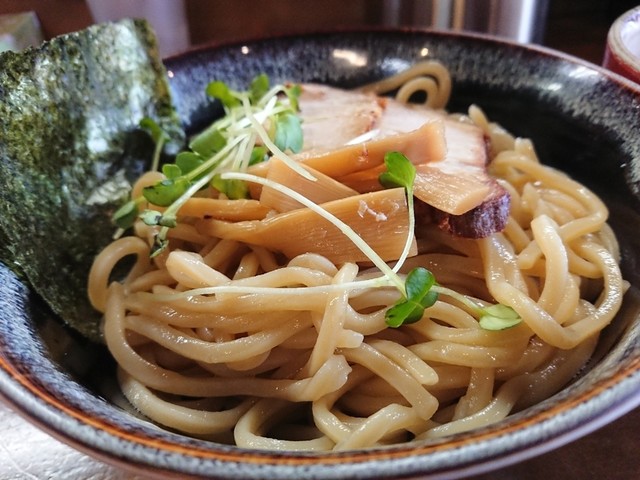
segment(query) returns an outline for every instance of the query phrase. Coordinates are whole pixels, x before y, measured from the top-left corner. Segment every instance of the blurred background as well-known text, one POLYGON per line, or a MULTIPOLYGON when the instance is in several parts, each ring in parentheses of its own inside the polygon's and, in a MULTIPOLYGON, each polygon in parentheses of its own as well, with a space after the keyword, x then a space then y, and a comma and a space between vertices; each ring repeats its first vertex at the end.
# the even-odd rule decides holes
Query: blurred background
POLYGON ((602 62, 608 28, 616 17, 638 4, 640 0, 324 0, 106 0, 0 0, 0 49, 17 49, 40 40, 83 28, 95 22, 126 17, 145 17, 153 24, 159 37, 161 52, 165 56, 199 44, 244 39, 276 34, 323 30, 336 27, 403 26, 486 32, 520 42, 541 44, 575 55, 597 64, 602 62))

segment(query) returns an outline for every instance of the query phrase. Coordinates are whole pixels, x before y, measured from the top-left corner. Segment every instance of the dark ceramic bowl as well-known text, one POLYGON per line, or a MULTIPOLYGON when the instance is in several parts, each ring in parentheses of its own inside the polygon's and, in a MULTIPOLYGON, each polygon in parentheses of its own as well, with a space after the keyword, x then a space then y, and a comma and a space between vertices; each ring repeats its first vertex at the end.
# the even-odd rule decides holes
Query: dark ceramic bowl
POLYGON ((480 37, 426 32, 356 32, 279 38, 198 49, 165 61, 179 113, 188 129, 199 128, 217 112, 204 96, 204 85, 215 77, 243 87, 258 72, 266 72, 274 80, 316 81, 350 88, 394 73, 424 58, 438 59, 450 68, 454 83, 450 111, 463 111, 474 102, 516 135, 532 138, 544 162, 561 168, 600 194, 611 209, 611 222, 622 243, 624 276, 633 284, 622 311, 604 333, 597 352, 588 369, 567 388, 542 403, 482 429, 445 438, 373 450, 336 453, 278 453, 251 451, 209 443, 166 431, 134 416, 97 391, 96 378, 108 383, 114 368, 105 350, 83 341, 66 331, 28 287, 0 265, 0 392, 11 404, 37 424, 68 443, 103 460, 148 473, 176 477, 207 476, 256 479, 333 478, 458 477, 495 468, 536 455, 574 439, 604 425, 640 404, 640 312, 637 291, 640 286, 640 227, 640 87, 595 66, 555 52, 480 37))

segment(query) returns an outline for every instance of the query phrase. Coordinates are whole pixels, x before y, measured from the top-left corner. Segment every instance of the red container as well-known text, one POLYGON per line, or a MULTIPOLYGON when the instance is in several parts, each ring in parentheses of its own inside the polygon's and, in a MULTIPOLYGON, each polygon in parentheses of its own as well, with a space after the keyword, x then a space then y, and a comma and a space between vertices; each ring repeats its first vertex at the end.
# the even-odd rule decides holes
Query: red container
POLYGON ((640 6, 628 11, 622 15, 614 22, 609 30, 603 63, 603 66, 640 84, 640 6))

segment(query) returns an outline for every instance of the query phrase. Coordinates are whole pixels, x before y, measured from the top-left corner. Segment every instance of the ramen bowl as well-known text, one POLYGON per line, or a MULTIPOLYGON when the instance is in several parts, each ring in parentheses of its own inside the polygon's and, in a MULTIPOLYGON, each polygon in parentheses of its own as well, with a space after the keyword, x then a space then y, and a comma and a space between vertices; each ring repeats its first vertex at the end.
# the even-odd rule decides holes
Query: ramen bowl
POLYGON ((131 413, 119 398, 114 380, 114 365, 105 349, 69 332, 22 280, 0 265, 0 393, 16 410, 58 438, 102 460, 136 471, 169 478, 210 477, 229 479, 367 478, 456 478, 502 466, 543 453, 598 428, 640 405, 640 303, 636 292, 640 286, 640 135, 640 87, 599 67, 547 49, 519 45, 481 36, 422 31, 356 31, 281 37, 198 48, 165 60, 175 104, 186 129, 194 132, 220 113, 204 93, 204 86, 214 78, 238 86, 246 85, 256 74, 266 72, 274 81, 287 80, 354 87, 391 75, 423 59, 437 59, 450 69, 454 86, 448 110, 463 112, 474 103, 515 135, 533 139, 541 160, 570 174, 602 196, 610 210, 610 221, 621 242, 623 275, 632 284, 621 311, 603 333, 596 351, 585 370, 558 394, 499 422, 476 430, 443 438, 364 450, 316 453, 255 451, 201 440, 163 429, 131 413))

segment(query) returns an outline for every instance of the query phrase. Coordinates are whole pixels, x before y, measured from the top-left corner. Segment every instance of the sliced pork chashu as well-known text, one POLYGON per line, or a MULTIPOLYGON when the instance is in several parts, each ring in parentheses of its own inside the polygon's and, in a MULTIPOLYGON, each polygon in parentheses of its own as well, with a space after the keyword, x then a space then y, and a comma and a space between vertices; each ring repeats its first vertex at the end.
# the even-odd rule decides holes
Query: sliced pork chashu
POLYGON ((343 146, 353 139, 358 137, 372 130, 379 121, 383 113, 383 109, 379 97, 367 93, 348 91, 315 84, 303 84, 299 101, 300 115, 303 120, 302 124, 304 143, 304 150, 308 152, 329 150, 343 146))
MULTIPOLYGON (((396 150, 403 152, 416 166, 416 180, 414 190, 417 199, 432 207, 431 217, 445 230, 455 235, 474 238, 480 238, 505 228, 509 210, 509 195, 486 171, 488 160, 486 137, 478 127, 449 118, 446 113, 417 106, 405 105, 393 100, 359 92, 351 92, 320 85, 303 85, 300 103, 305 139, 305 150, 297 159, 361 192, 377 190, 381 188, 377 179, 383 169, 382 158, 387 151, 396 150), (408 134, 423 129, 430 138, 422 137, 420 132, 413 140, 408 134), (347 170, 335 169, 340 164, 349 166, 347 170)), ((419 209, 426 212, 430 209, 419 209)))
MULTIPOLYGON (((424 122, 443 117, 445 137, 447 152, 442 162, 431 162, 418 167, 415 188, 417 197, 431 207, 431 217, 444 230, 454 235, 472 238, 481 238, 504 229, 509 215, 510 199, 508 192, 492 177, 487 173, 487 165, 489 161, 487 139, 478 127, 448 118, 445 113, 424 108, 420 106, 405 105, 389 98, 378 128, 383 132, 400 132, 417 128, 424 122), (449 195, 441 194, 448 191, 449 195)), ((420 209, 426 213, 430 209, 420 209)))

